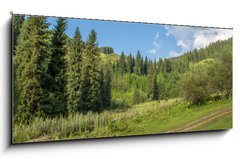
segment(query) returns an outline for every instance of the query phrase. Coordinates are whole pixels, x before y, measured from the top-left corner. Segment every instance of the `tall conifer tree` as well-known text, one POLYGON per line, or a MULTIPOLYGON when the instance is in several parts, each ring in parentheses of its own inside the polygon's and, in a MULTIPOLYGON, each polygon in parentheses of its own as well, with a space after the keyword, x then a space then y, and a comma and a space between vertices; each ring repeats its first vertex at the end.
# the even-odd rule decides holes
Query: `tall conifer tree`
POLYGON ((52 52, 50 60, 48 67, 48 76, 49 76, 47 84, 48 84, 48 89, 50 94, 49 97, 51 97, 49 107, 50 111, 49 113, 54 116, 60 114, 66 114, 67 110, 66 103, 66 92, 65 94, 66 88, 66 72, 67 66, 66 59, 66 55, 68 51, 67 44, 67 36, 65 33, 67 27, 67 23, 66 19, 62 18, 58 18, 57 23, 54 29, 53 28, 52 48, 52 52))
POLYGON ((100 69, 99 65, 100 59, 100 54, 98 48, 97 38, 96 31, 92 30, 89 36, 85 46, 84 53, 85 57, 84 62, 85 60, 83 74, 84 72, 83 78, 83 82, 81 90, 81 107, 86 111, 90 110, 96 112, 100 111, 101 105, 100 86, 100 69), (87 103, 89 104, 87 106, 86 102, 87 103), (89 96, 86 98, 84 97, 89 96))
POLYGON ((43 87, 46 70, 45 63, 47 58, 49 54, 49 40, 48 25, 46 21, 46 18, 42 17, 29 17, 26 23, 24 24, 18 39, 18 44, 16 48, 16 55, 14 59, 14 63, 16 64, 16 80, 18 87, 18 94, 19 100, 17 104, 18 108, 16 117, 19 122, 28 123, 32 120, 32 118, 38 115, 43 105, 43 102, 45 98, 45 91, 43 87))
POLYGON ((125 73, 126 73, 127 69, 127 66, 124 53, 123 50, 119 59, 119 72, 121 75, 125 73))
POLYGON ((134 69, 134 73, 138 75, 141 75, 141 56, 140 51, 138 51, 136 57, 134 69))
POLYGON ((146 55, 144 63, 143 70, 144 75, 147 75, 148 67, 148 59, 146 55))
POLYGON ((129 73, 133 73, 134 62, 133 59, 131 52, 130 55, 127 56, 127 72, 129 73))
POLYGON ((67 85, 67 96, 68 96, 67 100, 67 104, 68 112, 71 113, 76 113, 80 108, 80 103, 81 87, 80 89, 81 84, 81 80, 82 60, 82 54, 84 46, 84 42, 82 41, 82 37, 80 33, 78 26, 75 31, 75 33, 71 43, 71 50, 69 56, 68 64, 67 85))

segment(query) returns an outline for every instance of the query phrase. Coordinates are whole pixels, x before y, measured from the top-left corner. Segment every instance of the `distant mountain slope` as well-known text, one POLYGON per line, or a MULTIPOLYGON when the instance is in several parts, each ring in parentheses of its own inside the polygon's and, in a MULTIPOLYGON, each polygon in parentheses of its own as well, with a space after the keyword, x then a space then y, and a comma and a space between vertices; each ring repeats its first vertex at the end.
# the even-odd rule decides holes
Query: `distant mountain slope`
POLYGON ((188 67, 190 62, 191 63, 198 62, 205 59, 209 58, 218 59, 225 55, 226 54, 232 54, 232 38, 228 38, 230 39, 215 42, 210 44, 210 45, 205 48, 200 49, 198 50, 196 49, 192 51, 187 52, 180 56, 171 58, 163 59, 165 60, 160 59, 159 63, 158 61, 159 67, 169 67, 165 69, 167 69, 172 71, 176 71, 181 73, 185 71, 188 67))
POLYGON ((101 60, 105 63, 107 62, 111 62, 111 63, 115 62, 119 59, 119 55, 115 53, 108 54, 102 53, 100 53, 101 60))

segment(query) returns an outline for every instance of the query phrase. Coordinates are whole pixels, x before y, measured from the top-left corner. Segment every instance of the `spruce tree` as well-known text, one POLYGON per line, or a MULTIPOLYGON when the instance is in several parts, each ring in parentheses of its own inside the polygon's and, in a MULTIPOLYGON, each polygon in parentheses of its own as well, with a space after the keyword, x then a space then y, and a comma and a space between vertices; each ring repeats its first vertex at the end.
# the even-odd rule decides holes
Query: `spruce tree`
POLYGON ((140 51, 138 51, 136 57, 134 69, 134 73, 138 75, 141 75, 141 56, 140 51))
POLYGON ((47 58, 49 54, 49 40, 48 25, 46 21, 46 18, 42 17, 29 17, 22 27, 21 32, 18 39, 18 44, 16 48, 16 56, 14 57, 14 61, 16 68, 16 81, 18 88, 18 94, 17 113, 16 117, 18 122, 25 123, 29 123, 35 116, 39 115, 44 101, 46 92, 43 87, 46 70, 45 63, 47 58))
POLYGON ((80 102, 80 106, 78 111, 81 112, 86 113, 88 111, 92 110, 91 100, 90 93, 90 89, 91 85, 90 80, 89 74, 90 76, 90 65, 85 64, 82 75, 82 80, 80 89, 81 91, 80 102))
POLYGON ((13 37, 13 43, 12 50, 13 48, 13 53, 15 56, 15 51, 17 44, 17 40, 19 36, 22 26, 24 22, 24 16, 20 15, 13 15, 12 20, 12 24, 13 34, 12 39, 13 37))
MULTIPOLYGON (((17 40, 21 31, 22 26, 24 22, 24 16, 18 15, 12 15, 12 39, 13 37, 12 42, 12 53, 14 57, 16 49, 17 44, 17 40)), ((14 86, 13 95, 14 99, 13 97, 14 102, 13 103, 14 107, 13 111, 14 109, 14 114, 15 114, 17 110, 16 106, 17 108, 18 94, 16 76, 16 65, 14 61, 13 66, 13 78, 14 86)))
POLYGON ((99 65, 100 59, 100 54, 97 45, 98 45, 96 31, 92 30, 89 36, 85 46, 84 53, 85 58, 84 61, 83 82, 81 90, 81 106, 84 110, 89 111, 89 110, 97 112, 99 112, 101 107, 100 85, 100 69, 99 65), (88 95, 87 99, 84 98, 88 95))
POLYGON ((52 115, 54 116, 60 114, 66 114, 67 110, 66 103, 66 97, 65 93, 66 89, 66 72, 67 66, 66 59, 66 55, 68 51, 67 44, 67 36, 65 33, 65 31, 67 27, 67 23, 66 19, 62 18, 58 18, 57 23, 54 29, 53 30, 52 47, 52 51, 50 61, 48 67, 48 73, 49 79, 48 77, 47 87, 49 91, 49 97, 51 97, 51 99, 49 99, 50 105, 49 103, 50 114, 48 115, 52 115))
POLYGON ((127 66, 124 53, 122 50, 122 52, 119 59, 119 72, 122 76, 125 72, 126 74, 127 68, 127 66))
POLYGON ((146 75, 147 75, 148 67, 148 59, 146 55, 143 68, 143 74, 146 75))
POLYGON ((133 67, 134 64, 132 54, 130 53, 127 57, 127 72, 129 73, 133 73, 133 69, 134 65, 133 67))
POLYGON ((144 73, 144 61, 142 56, 141 58, 140 65, 141 75, 145 74, 144 73))
POLYGON ((68 113, 70 114, 75 113, 80 109, 80 105, 81 87, 80 89, 81 84, 81 80, 82 58, 82 54, 84 46, 84 42, 82 41, 82 37, 80 33, 79 28, 77 27, 73 38, 71 42, 71 50, 69 56, 68 64, 67 85, 67 103, 68 113))

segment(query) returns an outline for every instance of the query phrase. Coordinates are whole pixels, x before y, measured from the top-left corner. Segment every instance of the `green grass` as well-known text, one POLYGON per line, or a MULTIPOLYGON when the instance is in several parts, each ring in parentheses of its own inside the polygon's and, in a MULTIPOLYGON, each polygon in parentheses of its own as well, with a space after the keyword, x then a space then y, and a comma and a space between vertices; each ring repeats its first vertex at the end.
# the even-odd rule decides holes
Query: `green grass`
MULTIPOLYGON (((118 110, 106 111, 99 114, 95 114, 90 112, 86 115, 78 114, 64 118, 45 119, 37 118, 35 120, 31 125, 14 125, 14 129, 13 138, 15 143, 20 142, 56 140, 68 139, 91 138, 137 135, 161 133, 183 126, 201 117, 216 111, 231 107, 232 103, 231 100, 229 100, 210 102, 205 105, 199 106, 189 106, 189 104, 180 98, 177 98, 166 101, 160 101, 162 102, 155 101, 147 102, 132 106, 125 110, 118 110)), ((202 129, 207 130, 217 129, 220 127, 229 127, 229 123, 231 122, 231 116, 224 120, 217 120, 208 125, 196 130, 202 129)))
MULTIPOLYGON (((162 107, 153 109, 153 111, 148 110, 143 113, 140 113, 129 118, 125 118, 125 119, 117 122, 114 124, 125 123, 126 126, 127 124, 127 128, 121 132, 115 131, 115 135, 114 133, 113 136, 119 136, 136 135, 147 134, 162 133, 185 125, 201 117, 216 111, 227 108, 227 107, 231 107, 231 101, 220 101, 218 102, 211 102, 208 104, 201 106, 187 107, 185 102, 184 102, 169 104, 169 106, 162 107)), ((144 109, 143 107, 155 106, 153 105, 157 103, 149 102, 150 103, 145 103, 139 106, 138 110, 142 109, 143 110, 138 112, 142 112, 144 109)), ((222 126, 224 127, 224 122, 222 126)))

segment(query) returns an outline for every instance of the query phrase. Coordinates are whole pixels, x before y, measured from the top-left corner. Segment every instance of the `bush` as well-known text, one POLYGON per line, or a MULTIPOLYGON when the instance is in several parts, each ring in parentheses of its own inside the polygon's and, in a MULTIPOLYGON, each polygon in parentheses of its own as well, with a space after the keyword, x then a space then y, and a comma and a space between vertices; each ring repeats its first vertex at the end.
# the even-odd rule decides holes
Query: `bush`
POLYGON ((216 85, 216 81, 210 79, 216 79, 216 77, 213 77, 213 71, 215 76, 218 76, 217 72, 216 74, 218 67, 219 69, 219 63, 216 61, 212 59, 207 59, 205 60, 204 60, 194 64, 190 64, 189 71, 183 74, 180 81, 181 88, 182 94, 185 98, 185 99, 189 101, 193 104, 197 104, 198 105, 203 104, 210 95, 217 92, 216 85))

